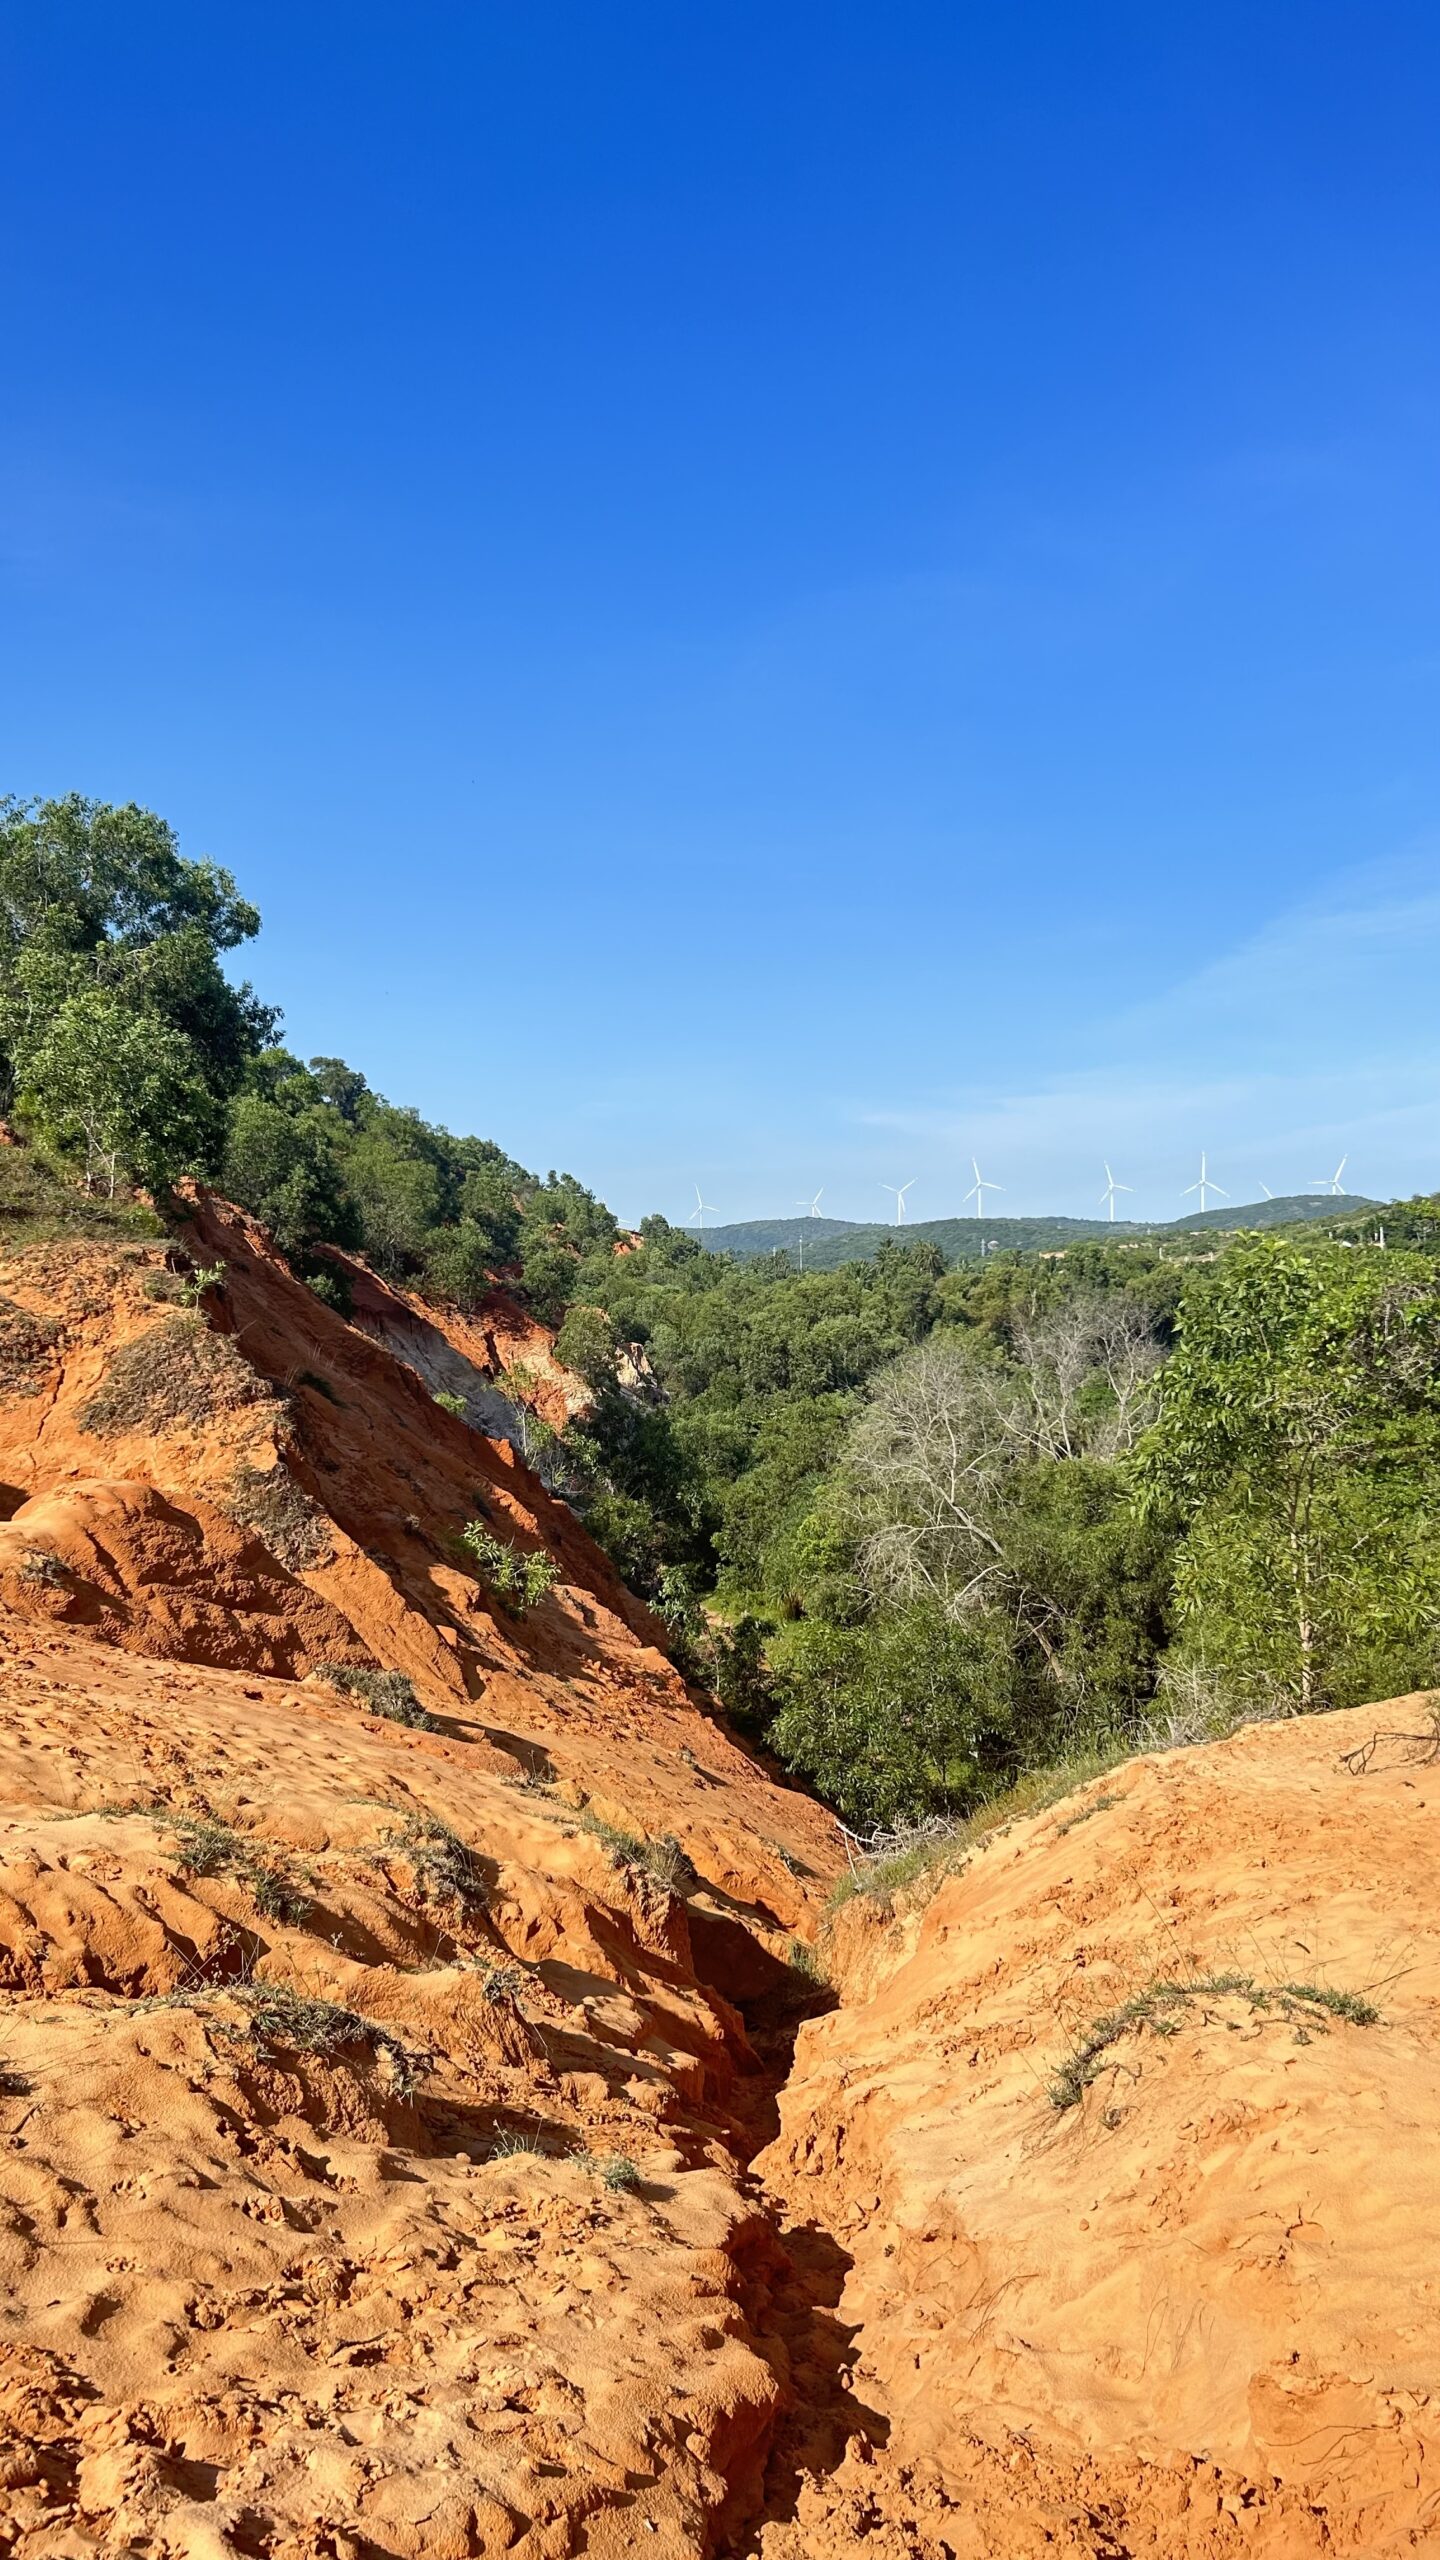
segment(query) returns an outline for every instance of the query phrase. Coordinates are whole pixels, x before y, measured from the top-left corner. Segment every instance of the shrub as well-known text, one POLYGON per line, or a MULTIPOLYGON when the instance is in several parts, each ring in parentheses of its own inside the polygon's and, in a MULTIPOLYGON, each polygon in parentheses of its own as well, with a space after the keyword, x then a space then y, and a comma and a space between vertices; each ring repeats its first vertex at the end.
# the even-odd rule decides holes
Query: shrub
POLYGON ((248 2010, 255 2033, 266 2041, 298 2051, 328 2056, 360 2043, 389 2059, 396 2094, 409 2097, 418 2081, 419 2059, 390 2031, 335 2002, 300 1994, 284 1984, 253 1983, 236 1987, 229 1993, 248 2010))
POLYGON ((343 1273, 327 1268, 318 1268, 305 1274, 305 1285, 320 1302, 342 1316, 348 1316, 352 1310, 353 1292, 349 1280, 343 1273))
POLYGON ((432 1401, 438 1406, 456 1418, 465 1418, 468 1412, 468 1402, 465 1396, 437 1389, 433 1394, 432 1401))
POLYGON ((986 1776, 1004 1756, 1010 1713, 1007 1649, 999 1627, 985 1619, 956 1624, 936 1609, 918 1606, 850 1629, 806 1621, 785 1645, 775 1685, 781 1703, 771 1733, 786 1762, 811 1776, 822 1794, 851 1822, 886 1824, 962 1807, 982 1792, 986 1776))
POLYGON ((47 1550, 32 1548, 23 1555, 16 1569, 21 1581, 42 1583, 48 1586, 58 1585, 65 1580, 66 1570, 61 1561, 47 1550))
POLYGON ((787 1953, 789 1964, 794 1973, 807 1983, 820 1987, 828 1985, 828 1976, 818 1949, 812 1942, 796 1938, 790 1941, 787 1953))
POLYGON ((338 1690, 362 1699, 369 1712, 410 1728, 432 1732, 439 1729, 436 1720, 420 1704, 409 1676, 397 1671, 326 1663, 316 1666, 321 1677, 338 1690))
POLYGON ((598 1308, 575 1303, 568 1309, 554 1346, 556 1360, 594 1389, 614 1383, 616 1364, 615 1330, 613 1320, 598 1308))
POLYGON ((0 1297, 0 1395, 27 1399, 40 1393, 53 1353, 60 1340, 60 1326, 52 1320, 38 1317, 10 1299, 0 1297))
POLYGON ((497 1965, 484 1968, 481 1985, 482 1995, 487 2002, 498 2006, 516 2001, 521 1993, 524 1978, 520 1968, 513 1965, 497 1965))
POLYGON ((460 1542, 495 1595, 511 1612, 521 1615, 548 1593, 560 1578, 560 1569, 543 1548, 525 1553, 499 1539, 479 1521, 472 1521, 460 1532, 460 1542))
POLYGON ((491 2138, 487 2156, 492 2162, 523 2155, 543 2155, 543 2147, 537 2133, 521 2128, 501 2128, 491 2138))

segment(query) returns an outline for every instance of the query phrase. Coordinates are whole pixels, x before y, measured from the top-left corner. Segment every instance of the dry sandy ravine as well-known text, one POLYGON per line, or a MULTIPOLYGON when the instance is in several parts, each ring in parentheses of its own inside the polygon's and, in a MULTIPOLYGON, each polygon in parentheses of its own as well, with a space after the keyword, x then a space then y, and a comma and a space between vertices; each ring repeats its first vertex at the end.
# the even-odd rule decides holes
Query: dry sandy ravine
POLYGON ((1225 1744, 1138 1760, 993 1835, 932 1888, 826 1911, 845 1857, 829 1817, 746 1750, 667 1660, 662 1630, 503 1438, 496 1380, 521 1341, 559 1412, 579 1393, 515 1308, 455 1321, 352 1268, 353 1319, 318 1303, 241 1215, 200 1194, 175 1245, 91 1236, 10 1245, 0 1293, 0 2552, 382 2560, 630 2554, 960 2560, 991 2554, 1256 2555, 1438 2551, 1431 2422, 1437 2341, 1437 1773, 1425 1701, 1244 1731, 1225 1744), (459 1539, 472 1521, 521 1557, 545 1549, 557 1579, 529 1608, 500 1599, 459 1539), (832 1989, 793 1961, 818 1939, 832 1989))

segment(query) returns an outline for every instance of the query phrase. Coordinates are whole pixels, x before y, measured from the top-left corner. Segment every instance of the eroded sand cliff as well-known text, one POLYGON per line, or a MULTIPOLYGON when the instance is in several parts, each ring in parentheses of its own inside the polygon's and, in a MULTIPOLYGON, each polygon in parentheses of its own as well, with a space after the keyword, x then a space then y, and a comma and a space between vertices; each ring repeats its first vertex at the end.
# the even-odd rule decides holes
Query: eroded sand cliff
POLYGON ((825 1933, 840 2005, 796 1974, 791 1944, 817 1935, 844 1849, 824 1812, 776 1780, 685 1690, 651 1618, 515 1453, 432 1402, 437 1376, 479 1397, 515 1348, 373 1287, 347 1324, 293 1278, 249 1221, 202 1200, 187 1238, 195 1264, 225 1268, 199 1306, 169 1247, 91 1238, 10 1250, 0 1271, 0 2548, 18 2554, 266 2555, 264 2560, 742 2554, 812 2560, 860 2547, 886 2558, 1430 2551, 1440 2275, 1438 1771, 1424 1701, 1248 1731, 1225 1745, 1140 1761, 991 1840, 928 1900, 849 1903, 825 1933), (532 1610, 504 1607, 456 1541, 471 1519, 561 1572, 532 1610), (406 1674, 429 1729, 385 1720, 335 1674, 406 1674), (1382 1744, 1359 1775, 1345 1757, 1376 1731, 1421 1737, 1382 1744))

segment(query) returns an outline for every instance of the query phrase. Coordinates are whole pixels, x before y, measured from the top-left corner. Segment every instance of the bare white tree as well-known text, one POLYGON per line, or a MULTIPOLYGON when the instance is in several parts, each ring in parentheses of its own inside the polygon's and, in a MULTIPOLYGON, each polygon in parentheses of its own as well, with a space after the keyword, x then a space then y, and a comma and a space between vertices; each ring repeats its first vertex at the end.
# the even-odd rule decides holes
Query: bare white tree
POLYGON ((1015 1332, 1015 1352, 1025 1391, 1020 1401, 1029 1413, 1029 1445, 1034 1454, 1059 1458, 1085 1456, 1111 1461, 1129 1452, 1155 1413, 1163 1353, 1149 1321, 1140 1307, 1118 1296, 1097 1295, 1070 1301, 1015 1332))
MULTIPOLYGON (((1018 1331, 1013 1361, 986 1357, 965 1338, 942 1331, 880 1373, 847 1445, 845 1473, 861 1526, 858 1560, 861 1579, 873 1600, 902 1604, 928 1600, 953 1617, 1000 1597, 1005 1584, 1008 1483, 1016 1466, 1037 1458, 1114 1460, 1129 1451, 1152 1415, 1162 1352, 1142 1312, 1126 1301, 1098 1297, 1071 1302, 1018 1331)), ((1048 1653, 1043 1611, 1006 1592, 1048 1653)))
POLYGON ((855 1426, 847 1451, 847 1474, 863 1527, 858 1570, 872 1598, 906 1603, 927 1598, 957 1617, 973 1604, 1004 1560, 995 1522, 1000 1484, 1008 1461, 1007 1434, 994 1409, 1012 1390, 961 1341, 940 1334, 898 1360, 876 1380, 869 1403, 855 1426))

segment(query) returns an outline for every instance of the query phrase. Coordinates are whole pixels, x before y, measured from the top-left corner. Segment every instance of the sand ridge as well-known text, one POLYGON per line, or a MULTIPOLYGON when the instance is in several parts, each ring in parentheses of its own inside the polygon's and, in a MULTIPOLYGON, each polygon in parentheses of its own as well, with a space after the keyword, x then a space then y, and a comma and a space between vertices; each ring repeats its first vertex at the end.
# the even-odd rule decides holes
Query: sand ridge
POLYGON ((1429 1733, 1429 1700, 1246 1729, 1228 1743, 1138 1760, 989 1842, 927 1905, 884 1919, 853 1903, 836 1931, 836 1965, 851 1959, 859 1996, 802 2032, 776 2142, 758 2165, 790 2216, 830 2232, 848 2262, 837 2315, 857 2336, 853 2390, 881 2413, 889 2450, 860 2457, 807 2491, 802 2519, 765 2528, 765 2560, 844 2547, 867 2505, 914 2535, 892 2547, 933 2555, 1051 2548, 1138 2553, 1440 2549, 1435 2423, 1440 2348, 1440 1907, 1435 1892, 1440 1773, 1421 1746, 1390 1746, 1358 1777, 1344 1756, 1378 1729, 1429 1733), (1101 2050, 1076 2104, 1056 2105, 1097 2021, 1164 1995, 1101 2050))

